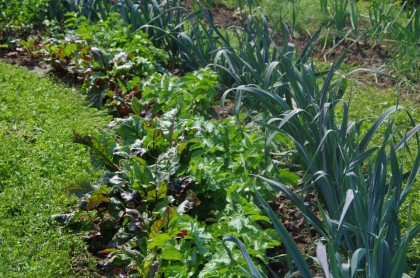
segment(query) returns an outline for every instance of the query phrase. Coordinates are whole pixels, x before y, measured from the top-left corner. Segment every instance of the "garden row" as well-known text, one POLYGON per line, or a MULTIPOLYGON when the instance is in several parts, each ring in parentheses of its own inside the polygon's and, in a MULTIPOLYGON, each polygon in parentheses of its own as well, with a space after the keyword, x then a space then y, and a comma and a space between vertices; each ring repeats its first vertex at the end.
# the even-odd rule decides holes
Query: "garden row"
MULTIPOLYGON (((29 30, 19 24, 30 24, 37 32, 25 39, 7 42, 21 48, 34 58, 41 54, 56 70, 72 76, 95 107, 107 110, 114 118, 109 131, 100 135, 76 134, 74 141, 90 147, 92 166, 105 172, 96 183, 74 185, 69 189, 81 199, 79 212, 55 215, 55 219, 69 225, 76 225, 94 212, 103 247, 99 253, 109 258, 103 268, 112 270, 115 274, 145 277, 212 277, 249 275, 259 277, 298 271, 305 277, 321 272, 334 277, 401 277, 408 269, 406 256, 410 241, 420 233, 420 224, 403 230, 397 215, 416 179, 420 166, 418 133, 420 129, 408 111, 399 105, 389 108, 368 128, 362 127, 363 121, 349 121, 348 106, 341 98, 345 91, 345 76, 337 74, 346 52, 325 71, 318 70, 311 59, 311 49, 320 32, 318 31, 300 52, 288 41, 290 30, 285 23, 280 24, 281 35, 277 38, 264 16, 255 13, 249 2, 248 14, 242 15, 240 27, 219 28, 208 10, 196 3, 189 6, 182 2, 128 1, 27 1, 22 13, 3 32, 4 39, 29 30), (269 203, 277 197, 269 188, 288 197, 302 213, 308 226, 316 230, 313 236, 318 238, 315 257, 310 249, 303 255, 269 203), (401 131, 394 123, 393 114, 405 111, 410 129, 401 131), (317 197, 316 204, 307 204, 302 198, 313 191, 317 197), (281 256, 279 244, 285 247, 288 257, 281 256), (224 106, 233 106, 232 112, 224 113, 224 106)), ((4 13, 15 14, 18 2, 10 1, 4 13)))

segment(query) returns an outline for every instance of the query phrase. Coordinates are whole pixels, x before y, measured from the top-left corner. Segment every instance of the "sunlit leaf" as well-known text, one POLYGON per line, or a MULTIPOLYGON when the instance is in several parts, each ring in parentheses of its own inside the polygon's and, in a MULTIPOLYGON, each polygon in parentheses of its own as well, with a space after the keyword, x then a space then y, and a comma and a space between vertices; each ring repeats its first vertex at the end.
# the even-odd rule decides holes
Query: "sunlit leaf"
POLYGON ((182 260, 182 255, 180 251, 173 246, 171 245, 166 245, 162 248, 161 257, 162 259, 167 260, 182 260))

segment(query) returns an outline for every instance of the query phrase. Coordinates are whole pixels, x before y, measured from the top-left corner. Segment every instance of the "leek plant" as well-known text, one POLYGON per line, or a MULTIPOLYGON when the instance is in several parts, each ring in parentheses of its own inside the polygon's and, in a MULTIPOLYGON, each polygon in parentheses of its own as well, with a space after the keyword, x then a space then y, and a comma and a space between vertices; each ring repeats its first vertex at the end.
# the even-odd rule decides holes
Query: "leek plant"
POLYGON ((137 3, 127 0, 121 0, 116 3, 112 10, 120 14, 124 22, 130 26, 133 32, 142 31, 147 33, 154 45, 169 52, 172 61, 179 62, 181 67, 188 70, 195 70, 206 67, 212 60, 214 56, 214 52, 220 47, 219 40, 219 33, 215 31, 215 27, 210 12, 208 11, 197 2, 195 6, 196 10, 190 13, 185 7, 185 1, 181 0, 173 1, 164 1, 160 2, 152 0, 144 1, 137 3), (207 20, 207 25, 203 20, 204 16, 207 20))
MULTIPOLYGON (((245 24, 243 27, 234 27, 230 28, 231 37, 225 36, 225 45, 218 51, 213 64, 215 71, 219 73, 220 78, 227 87, 234 85, 244 85, 253 84, 261 86, 268 90, 277 80, 280 76, 278 68, 278 62, 279 52, 272 47, 273 40, 271 36, 267 21, 264 17, 260 18, 249 15, 245 24)), ((279 43, 275 39, 274 44, 279 43)))
MULTIPOLYGON (((137 30, 143 26, 148 25, 155 26, 164 30, 171 30, 185 19, 185 17, 188 13, 183 4, 185 0, 165 1, 148 0, 142 1, 120 0, 113 7, 112 11, 119 13, 123 19, 125 23, 130 25, 133 31, 137 30)), ((150 29, 149 35, 153 35, 154 29, 150 29)))
MULTIPOLYGON (((219 75, 220 83, 227 88, 232 88, 232 86, 240 86, 236 88, 226 90, 223 96, 223 101, 231 92, 236 92, 236 110, 238 113, 240 103, 244 101, 252 105, 258 105, 261 99, 264 103, 265 100, 258 95, 250 94, 246 92, 262 89, 270 92, 279 98, 285 100, 284 105, 281 109, 288 109, 293 106, 292 96, 287 85, 289 77, 285 69, 294 58, 301 61, 307 61, 312 45, 320 32, 317 32, 307 45, 299 56, 293 57, 293 53, 295 46, 289 42, 289 32, 287 27, 283 22, 282 27, 282 40, 279 40, 271 31, 265 18, 249 15, 246 24, 241 28, 231 30, 235 34, 234 41, 240 47, 233 47, 227 35, 225 42, 225 46, 218 51, 215 57, 213 65, 215 70, 219 75), (255 95, 258 99, 254 99, 255 95)), ((265 103, 271 112, 273 112, 271 101, 270 103, 265 103)))
POLYGON ((407 11, 407 18, 405 22, 397 25, 398 31, 393 39, 391 43, 396 45, 396 50, 392 58, 391 63, 395 70, 402 75, 406 75, 413 80, 417 80, 420 75, 420 49, 419 51, 420 43, 420 10, 416 9, 407 11))
POLYGON ((370 35, 375 41, 378 45, 382 43, 390 35, 398 33, 398 28, 397 24, 400 17, 404 9, 404 5, 399 8, 394 4, 386 4, 386 0, 381 0, 379 1, 373 1, 369 9, 369 15, 371 26, 370 31, 370 35))
MULTIPOLYGON (((304 170, 302 178, 302 193, 315 190, 319 199, 318 208, 323 220, 318 218, 300 198, 286 186, 280 182, 260 176, 255 177, 288 196, 301 211, 305 218, 317 231, 321 237, 317 250, 315 261, 319 263, 327 277, 401 277, 407 273, 407 252, 410 241, 420 233, 420 224, 407 228, 407 232, 402 233, 398 216, 400 209, 411 189, 420 168, 420 142, 418 136, 420 125, 416 125, 410 114, 402 107, 397 105, 386 110, 375 122, 365 134, 360 134, 363 121, 351 122, 348 115, 349 106, 340 98, 340 79, 334 81, 334 74, 339 68, 344 58, 345 52, 333 66, 320 84, 319 74, 312 63, 294 63, 287 53, 281 56, 280 62, 287 78, 287 86, 295 105, 291 107, 275 93, 255 87, 245 86, 236 89, 257 95, 275 117, 261 123, 269 132, 266 146, 267 150, 274 141, 277 133, 283 133, 293 141, 296 148, 298 161, 304 170), (404 135, 394 124, 391 117, 398 111, 405 111, 413 128, 404 135), (387 125, 382 136, 382 143, 377 146, 373 145, 372 138, 379 136, 380 129, 383 124, 387 125), (406 159, 411 159, 415 162, 409 170, 403 168, 406 159), (415 150, 409 148, 407 142, 415 138, 415 150), (341 105, 342 116, 337 117, 337 111, 341 105)), ((295 243, 266 201, 256 192, 257 200, 270 218, 297 269, 303 277, 312 277, 312 273, 304 257, 299 251, 295 243)), ((252 273, 252 261, 248 261, 252 273)))
POLYGON ((400 7, 393 3, 387 5, 385 0, 373 1, 369 11, 369 15, 371 23, 371 27, 369 31, 371 38, 375 40, 376 44, 388 44, 391 54, 391 64, 395 70, 402 75, 408 75, 408 79, 418 79, 420 71, 418 64, 420 55, 419 49, 420 41, 420 11, 416 7, 405 2, 400 7))
POLYGON ((344 30, 346 24, 348 13, 349 0, 320 0, 321 9, 324 14, 331 17, 331 23, 334 27, 335 29, 340 31, 344 30))
POLYGON ((90 20, 95 22, 101 19, 105 19, 109 16, 112 5, 113 5, 111 0, 49 0, 47 4, 47 15, 49 19, 53 19, 59 22, 64 22, 67 12, 75 13, 79 16, 83 16, 90 20))

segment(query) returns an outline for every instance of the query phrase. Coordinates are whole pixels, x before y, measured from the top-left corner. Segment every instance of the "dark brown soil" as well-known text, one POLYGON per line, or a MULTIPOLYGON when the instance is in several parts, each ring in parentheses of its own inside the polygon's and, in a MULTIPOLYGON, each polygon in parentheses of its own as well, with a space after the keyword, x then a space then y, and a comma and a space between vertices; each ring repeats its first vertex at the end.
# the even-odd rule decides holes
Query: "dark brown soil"
MULTIPOLYGON (((367 41, 355 41, 351 39, 343 39, 339 37, 335 37, 335 43, 332 39, 326 46, 324 41, 313 44, 313 57, 317 58, 322 61, 327 63, 331 63, 335 61, 348 49, 345 59, 345 63, 361 68, 374 69, 392 75, 392 72, 383 66, 388 62, 390 58, 389 54, 386 49, 378 45, 374 46, 367 41)), ((368 84, 383 89, 393 87, 396 85, 396 81, 392 79, 376 75, 371 72, 361 71, 351 75, 352 79, 363 84, 368 84)), ((308 34, 303 33, 297 38, 293 38, 292 42, 301 50, 305 47, 310 38, 308 34)), ((330 38, 334 36, 331 34, 330 38)))
MULTIPOLYGON (((314 228, 309 225, 298 208, 286 196, 282 195, 276 200, 270 204, 273 210, 276 211, 283 224, 294 240, 301 253, 307 256, 315 256, 315 243, 318 238, 319 240, 319 235, 314 228)), ((273 272, 274 272, 280 277, 284 277, 289 270, 289 266, 285 262, 273 260, 269 266, 273 272)), ((310 193, 304 197, 304 201, 309 204, 309 209, 317 214, 316 199, 316 194, 310 193)), ((286 254, 287 252, 283 245, 275 250, 270 250, 268 255, 274 256, 272 255, 286 254)), ((314 274, 315 273, 319 273, 318 265, 313 264, 311 267, 314 274)))
POLYGON ((46 73, 51 69, 49 65, 43 62, 41 57, 32 57, 27 53, 23 51, 9 51, 2 49, 4 50, 0 50, 0 60, 6 63, 19 66, 26 67, 30 71, 38 75, 42 75, 46 73))
POLYGON ((239 25, 240 21, 240 17, 234 9, 232 9, 225 7, 218 7, 211 9, 211 10, 214 20, 216 24, 225 28, 232 26, 234 26, 239 25))

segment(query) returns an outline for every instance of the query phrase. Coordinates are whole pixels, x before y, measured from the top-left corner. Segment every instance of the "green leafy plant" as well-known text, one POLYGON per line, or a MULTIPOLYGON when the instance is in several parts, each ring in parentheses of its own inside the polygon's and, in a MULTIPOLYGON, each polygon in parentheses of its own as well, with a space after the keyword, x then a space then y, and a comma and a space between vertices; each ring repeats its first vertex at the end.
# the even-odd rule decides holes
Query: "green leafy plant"
POLYGON ((127 27, 121 25, 117 28, 111 27, 121 22, 117 17, 110 17, 105 21, 101 21, 96 24, 90 24, 86 18, 81 17, 69 16, 67 23, 69 29, 63 38, 54 38, 48 39, 43 42, 48 59, 56 69, 70 73, 80 80, 83 88, 87 93, 89 99, 98 109, 105 105, 110 113, 116 116, 127 115, 131 108, 130 102, 133 97, 141 98, 140 81, 147 78, 155 72, 165 72, 164 66, 167 61, 167 55, 161 50, 155 48, 145 34, 141 32, 134 34, 127 33, 127 27))
POLYGON ((269 263, 264 250, 277 246, 279 242, 272 229, 262 229, 258 223, 268 221, 267 217, 261 216, 258 208, 247 200, 251 195, 245 190, 246 184, 253 181, 246 175, 250 171, 254 172, 265 164, 264 156, 256 151, 257 146, 263 147, 263 138, 247 128, 238 129, 234 121, 226 120, 212 122, 184 113, 177 116, 178 110, 170 110, 158 118, 142 119, 136 115, 124 120, 117 126, 118 143, 113 137, 105 135, 98 137, 76 137, 76 142, 90 146, 92 161, 96 168, 105 166, 108 170, 99 181, 90 188, 74 186, 70 189, 79 193, 85 193, 80 205, 83 210, 98 210, 101 220, 101 235, 115 247, 102 251, 109 255, 109 263, 124 266, 129 273, 137 273, 141 275, 172 274, 179 272, 179 276, 190 275, 205 277, 216 270, 226 272, 228 276, 240 275, 241 270, 229 267, 219 238, 227 233, 242 239, 248 247, 253 247, 253 256, 265 263, 269 263), (229 187, 222 186, 227 183, 232 185, 229 187))

